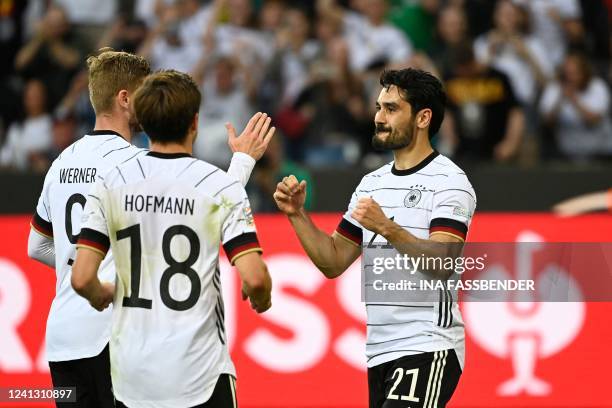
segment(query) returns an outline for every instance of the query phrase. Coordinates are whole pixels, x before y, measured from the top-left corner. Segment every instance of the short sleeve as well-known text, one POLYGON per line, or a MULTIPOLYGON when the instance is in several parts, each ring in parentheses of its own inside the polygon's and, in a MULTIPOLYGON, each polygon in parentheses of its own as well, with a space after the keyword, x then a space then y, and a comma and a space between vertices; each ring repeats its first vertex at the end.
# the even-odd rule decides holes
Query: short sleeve
POLYGON ((355 191, 352 195, 348 207, 335 231, 336 234, 354 244, 361 247, 363 238, 363 233, 361 225, 351 216, 359 198, 359 193, 361 190, 362 183, 360 183, 355 191))
POLYGON ((431 235, 438 233, 451 235, 465 241, 471 221, 476 207, 476 196, 474 190, 465 175, 461 174, 450 175, 444 184, 434 192, 433 206, 429 231, 431 235))
POLYGON ((49 192, 53 177, 54 168, 52 165, 45 178, 42 191, 37 204, 35 212, 31 221, 31 227, 38 233, 44 236, 53 239, 53 232, 51 215, 50 196, 49 192))
POLYGON ((85 206, 81 223, 81 230, 77 244, 77 248, 87 248, 98 252, 105 256, 110 247, 108 227, 104 206, 104 202, 107 192, 101 180, 98 180, 91 188, 87 197, 87 201, 85 206))
POLYGON ((248 197, 243 187, 237 182, 226 191, 222 200, 230 205, 229 213, 222 226, 222 231, 221 238, 224 250, 232 266, 236 259, 243 255, 253 252, 262 252, 257 236, 254 218, 248 197))

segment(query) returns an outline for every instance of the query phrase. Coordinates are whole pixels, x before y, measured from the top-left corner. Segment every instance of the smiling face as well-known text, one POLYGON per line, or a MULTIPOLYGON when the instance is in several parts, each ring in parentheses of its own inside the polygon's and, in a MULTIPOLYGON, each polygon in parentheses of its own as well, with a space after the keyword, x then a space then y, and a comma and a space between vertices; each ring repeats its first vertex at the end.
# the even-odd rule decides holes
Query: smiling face
POLYGON ((391 85, 390 87, 382 89, 377 100, 376 105, 377 112, 375 116, 375 133, 372 140, 372 146, 377 150, 396 150, 407 146, 411 144, 415 135, 415 124, 411 106, 406 100, 401 97, 400 90, 397 86, 391 85))

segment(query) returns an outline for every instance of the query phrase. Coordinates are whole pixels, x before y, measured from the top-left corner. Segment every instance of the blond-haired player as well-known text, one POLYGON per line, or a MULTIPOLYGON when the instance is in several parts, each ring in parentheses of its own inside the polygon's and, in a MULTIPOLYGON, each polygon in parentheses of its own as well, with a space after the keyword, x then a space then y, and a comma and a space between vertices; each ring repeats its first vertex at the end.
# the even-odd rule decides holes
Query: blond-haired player
MULTIPOLYGON (((95 128, 62 152, 48 171, 33 219, 28 245, 29 256, 54 268, 57 276, 56 293, 48 317, 46 335, 46 355, 49 362, 53 384, 57 387, 76 387, 77 404, 65 405, 71 407, 115 407, 111 386, 108 347, 111 324, 111 311, 99 313, 73 291, 70 283, 82 213, 89 196, 90 185, 101 178, 103 173, 130 160, 137 160, 148 152, 130 144, 132 131, 139 127, 131 106, 132 95, 150 72, 149 63, 141 57, 132 54, 105 49, 88 59, 90 99, 96 114, 95 128)), ((241 137, 236 137, 232 126, 228 127, 232 149, 249 153, 253 158, 243 153, 235 153, 229 172, 246 184, 256 159, 261 157, 273 132, 269 127, 269 118, 262 114, 255 115, 241 137)), ((115 272, 110 255, 100 269, 100 279, 114 281, 115 272)))

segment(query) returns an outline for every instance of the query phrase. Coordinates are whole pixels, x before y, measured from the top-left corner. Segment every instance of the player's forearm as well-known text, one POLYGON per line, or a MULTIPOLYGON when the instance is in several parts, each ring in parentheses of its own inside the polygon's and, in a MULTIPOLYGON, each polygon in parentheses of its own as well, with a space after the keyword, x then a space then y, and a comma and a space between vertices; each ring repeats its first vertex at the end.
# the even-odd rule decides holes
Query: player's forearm
POLYGON ((98 278, 97 275, 92 278, 84 278, 74 274, 74 270, 73 272, 71 283, 75 291, 81 296, 88 300, 92 304, 98 304, 102 294, 102 287, 101 283, 98 278))
POLYGON ((28 241, 28 257, 51 267, 55 267, 55 251, 53 239, 44 236, 31 229, 28 241))
POLYGON ((71 284, 74 290, 81 296, 85 298, 92 304, 102 295, 103 290, 102 285, 97 275, 98 270, 102 257, 98 254, 86 249, 81 248, 77 250, 77 255, 72 269, 71 284))
POLYGON ((271 298, 272 282, 270 276, 266 268, 265 272, 260 278, 257 282, 243 282, 243 288, 248 296, 259 305, 264 305, 269 303, 271 298))
POLYGON ((289 220, 298 237, 303 248, 311 260, 324 275, 328 278, 335 278, 345 271, 338 265, 336 248, 333 238, 316 227, 303 208, 297 214, 288 216, 289 220))
MULTIPOLYGON (((455 258, 460 255, 462 246, 458 243, 451 243, 439 242, 427 239, 419 239, 394 222, 390 221, 389 225, 385 226, 381 234, 400 253, 416 258, 437 259, 455 258)), ((425 262, 419 271, 424 273, 430 277, 436 279, 446 280, 452 275, 452 271, 442 267, 446 262, 425 262)))
POLYGON ((256 160, 249 155, 245 153, 241 152, 234 152, 230 165, 226 173, 239 181, 243 187, 246 186, 249 180, 256 162, 256 160))

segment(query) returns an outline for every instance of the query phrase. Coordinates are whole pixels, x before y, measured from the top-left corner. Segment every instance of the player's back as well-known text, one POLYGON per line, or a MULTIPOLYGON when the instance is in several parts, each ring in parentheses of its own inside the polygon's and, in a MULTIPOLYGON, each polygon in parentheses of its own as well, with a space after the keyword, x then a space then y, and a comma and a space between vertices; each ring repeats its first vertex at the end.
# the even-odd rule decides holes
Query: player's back
MULTIPOLYGON (((56 266, 56 295, 52 303, 47 323, 46 340, 47 360, 52 361, 64 361, 92 357, 99 354, 107 344, 110 336, 111 308, 100 314, 88 304, 86 300, 76 294, 71 286, 71 269, 76 253, 75 245, 79 236, 81 219, 91 185, 108 169, 147 152, 130 144, 117 133, 112 131, 102 130, 89 133, 64 150, 54 162, 47 174, 32 226, 38 231, 53 238, 54 242, 56 266)), ((100 279, 110 281, 114 281, 114 269, 110 255, 100 268, 100 279)))
MULTIPOLYGON (((241 184, 214 166, 185 154, 163 154, 151 152, 110 171, 94 193, 100 205, 99 223, 106 224, 108 241, 96 243, 96 233, 92 235, 89 246, 110 245, 113 250, 117 274, 111 347, 111 360, 114 391, 117 399, 132 407, 150 406, 146 402, 155 401, 157 407, 193 406, 206 401, 212 392, 218 377, 221 373, 236 374, 226 345, 222 299, 218 264, 219 246, 222 241, 229 257, 253 247, 249 237, 255 235, 247 197, 241 184)), ((105 225, 96 226, 95 208, 86 224, 95 230, 104 231, 105 225)))

